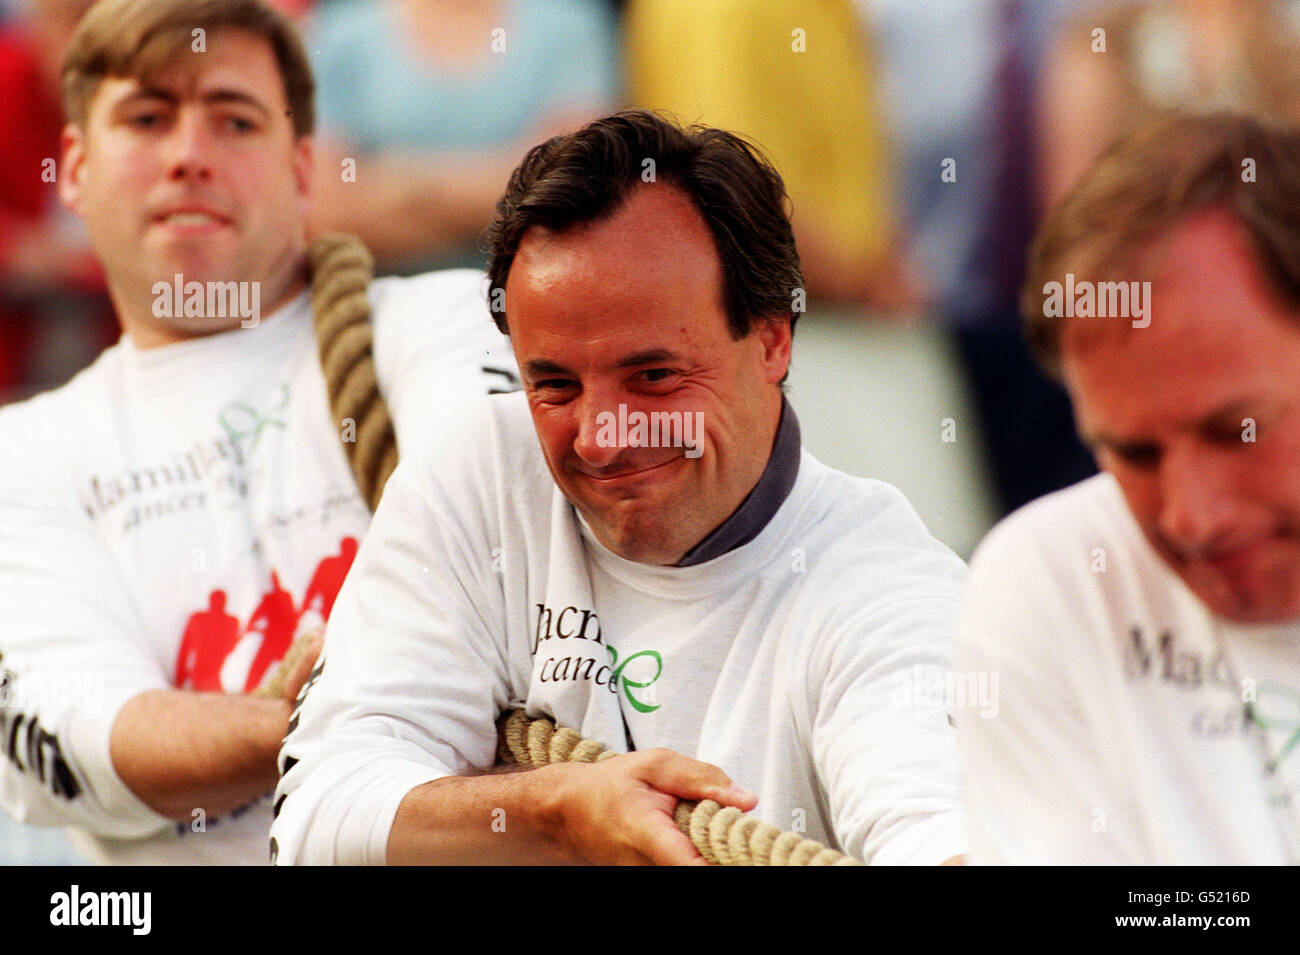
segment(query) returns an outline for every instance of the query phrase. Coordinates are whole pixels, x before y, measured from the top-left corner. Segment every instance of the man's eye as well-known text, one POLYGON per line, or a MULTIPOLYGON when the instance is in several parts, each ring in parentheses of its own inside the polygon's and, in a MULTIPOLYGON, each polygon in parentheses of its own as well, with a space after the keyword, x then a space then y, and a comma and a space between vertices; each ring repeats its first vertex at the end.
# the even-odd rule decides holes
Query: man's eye
POLYGON ((643 379, 650 383, 659 383, 668 380, 675 374, 671 369, 659 368, 646 369, 641 372, 643 379))
POLYGON ((162 114, 157 111, 150 111, 152 112, 140 113, 128 117, 127 122, 130 126, 141 129, 149 129, 156 128, 161 124, 162 118, 162 114))
POLYGON ((534 388, 539 391, 556 391, 563 390, 572 386, 573 382, 565 379, 546 379, 535 382, 534 388))
POLYGON ((227 123, 229 127, 237 132, 249 132, 253 131, 258 127, 254 120, 241 116, 231 116, 227 118, 227 123))
POLYGON ((1139 469, 1153 469, 1158 465, 1160 458, 1160 449, 1154 445, 1131 445, 1112 448, 1112 453, 1125 464, 1131 467, 1139 469))
POLYGON ((1262 428, 1256 420, 1248 417, 1241 420, 1240 425, 1235 421, 1212 424, 1203 431, 1206 440, 1218 446, 1226 448, 1239 448, 1248 446, 1256 441, 1262 428))

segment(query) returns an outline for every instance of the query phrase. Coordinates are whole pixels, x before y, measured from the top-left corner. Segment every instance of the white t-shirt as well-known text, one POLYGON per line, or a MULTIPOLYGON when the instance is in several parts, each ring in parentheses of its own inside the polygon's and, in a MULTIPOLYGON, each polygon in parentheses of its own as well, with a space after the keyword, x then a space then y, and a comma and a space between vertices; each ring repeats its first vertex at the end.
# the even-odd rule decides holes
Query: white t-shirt
POLYGON ((752 542, 691 568, 629 563, 597 543, 550 477, 522 394, 491 399, 425 459, 407 458, 398 468, 330 622, 323 667, 300 705, 284 748, 273 838, 279 863, 383 863, 395 809, 409 790, 438 777, 481 773, 495 762, 497 716, 521 703, 617 750, 636 749, 661 746, 719 765, 739 784, 758 793, 757 816, 875 863, 939 863, 966 850, 955 736, 942 700, 909 690, 916 676, 944 672, 965 565, 930 535, 902 496, 885 483, 846 476, 803 453, 795 486, 777 512, 752 542))
POLYGON ((994 529, 976 552, 962 608, 954 667, 959 674, 996 674, 999 691, 995 717, 962 710, 958 716, 974 863, 1189 864, 1295 863, 1300 753, 1300 621, 1278 626, 1240 626, 1213 617, 1149 546, 1110 475, 1101 475, 1030 504, 994 529), (1244 700, 1251 700, 1255 720, 1247 717, 1244 700), (1278 771, 1270 777, 1265 768, 1275 759, 1278 771))
MULTIPOLYGON (((0 410, 0 671, 5 671, 0 710, 0 804, 20 821, 74 827, 77 846, 99 861, 147 863, 266 863, 271 798, 220 819, 196 805, 192 820, 178 824, 153 812, 128 790, 115 773, 109 755, 110 728, 124 702, 143 691, 174 686, 239 692, 254 686, 296 636, 325 619, 370 518, 346 463, 340 437, 348 425, 331 419, 306 292, 257 325, 143 351, 126 336, 63 388, 0 410)), ((436 420, 455 414, 455 401, 513 387, 514 361, 486 308, 482 273, 460 270, 372 283, 376 375, 390 405, 402 453, 417 448, 436 420)))

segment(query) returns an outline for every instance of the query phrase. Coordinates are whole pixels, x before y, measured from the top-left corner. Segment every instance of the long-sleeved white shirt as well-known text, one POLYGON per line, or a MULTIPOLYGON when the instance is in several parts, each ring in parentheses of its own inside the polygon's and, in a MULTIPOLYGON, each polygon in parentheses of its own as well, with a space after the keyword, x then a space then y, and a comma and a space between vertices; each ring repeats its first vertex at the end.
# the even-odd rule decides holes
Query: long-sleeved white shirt
POLYGON ((775 515, 751 542, 695 567, 659 567, 625 561, 598 544, 550 478, 522 394, 488 400, 421 458, 406 458, 394 476, 330 622, 322 667, 299 706, 282 754, 273 850, 280 863, 383 863, 395 810, 408 791, 435 778, 484 772, 495 762, 496 718, 506 708, 523 704, 619 751, 662 746, 719 765, 739 784, 758 793, 757 816, 876 863, 939 863, 966 850, 955 740, 943 699, 912 690, 919 675, 940 676, 947 664, 963 563, 929 535, 901 494, 887 484, 843 475, 803 452, 796 484, 775 515))
MULTIPOLYGON (((124 702, 144 691, 174 687, 239 693, 254 686, 296 635, 323 622, 370 519, 340 445, 350 426, 331 419, 306 292, 257 325, 147 350, 137 349, 127 335, 63 388, 0 410, 0 759, 0 806, 22 821, 72 827, 76 845, 99 861, 155 863, 266 863, 270 797, 220 819, 197 805, 190 821, 175 823, 150 810, 118 778, 108 753, 111 727, 124 702)), ((463 399, 513 387, 514 364, 507 343, 490 322, 481 272, 461 270, 372 283, 376 376, 392 410, 401 451, 408 452, 463 399)))
POLYGON ((998 674, 996 714, 958 711, 974 862, 1052 864, 1299 864, 1300 730, 1300 621, 1268 626, 1239 626, 1214 617, 1151 548, 1131 515, 1112 476, 1101 475, 1030 504, 995 528, 977 550, 961 611, 955 668, 959 674, 998 674))

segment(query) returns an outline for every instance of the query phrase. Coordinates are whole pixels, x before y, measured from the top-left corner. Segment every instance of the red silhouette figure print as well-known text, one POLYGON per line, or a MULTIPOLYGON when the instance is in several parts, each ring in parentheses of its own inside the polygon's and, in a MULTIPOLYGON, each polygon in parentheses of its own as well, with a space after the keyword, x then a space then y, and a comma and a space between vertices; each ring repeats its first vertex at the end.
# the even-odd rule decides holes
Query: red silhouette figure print
POLYGON ((227 596, 223 589, 210 592, 208 609, 193 613, 187 622, 178 656, 174 684, 175 688, 188 688, 201 691, 221 691, 220 674, 223 664, 240 639, 241 631, 239 620, 226 612, 227 596))
POLYGON ((355 558, 358 548, 358 540, 349 536, 340 540, 340 554, 322 559, 316 569, 304 595, 302 612, 312 609, 317 611, 323 620, 327 621, 342 584, 355 558), (314 602, 319 602, 319 606, 313 606, 314 602))
POLYGON ((251 666, 245 686, 244 691, 251 692, 257 688, 268 669, 282 658, 290 645, 294 636, 299 614, 295 607, 293 596, 281 586, 277 573, 273 570, 271 574, 272 589, 264 597, 249 619, 246 632, 262 631, 263 639, 251 666))

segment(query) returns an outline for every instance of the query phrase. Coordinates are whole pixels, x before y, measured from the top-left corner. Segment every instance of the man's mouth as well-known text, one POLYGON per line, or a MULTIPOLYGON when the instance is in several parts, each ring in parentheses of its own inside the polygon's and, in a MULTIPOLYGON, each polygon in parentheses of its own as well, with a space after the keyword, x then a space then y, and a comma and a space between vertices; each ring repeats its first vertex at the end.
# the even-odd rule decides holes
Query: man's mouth
POLYGON ((620 483, 633 481, 653 473, 672 464, 681 458, 674 457, 658 463, 641 467, 627 468, 595 474, 585 471, 580 471, 583 477, 602 486, 609 486, 620 483))
POLYGON ((176 230, 200 232, 224 227, 231 224, 228 218, 210 210, 198 208, 178 208, 163 212, 154 218, 154 223, 176 230))
POLYGON ((1219 550, 1202 556, 1198 562, 1222 574, 1231 574, 1245 568, 1260 551, 1267 541, 1262 539, 1234 547, 1230 549, 1219 550))
POLYGON ((1192 571, 1208 572, 1223 578, 1235 578, 1258 569, 1261 561, 1269 558, 1270 548, 1281 540, 1281 535, 1264 535, 1229 546, 1197 553, 1177 555, 1178 563, 1192 571))

